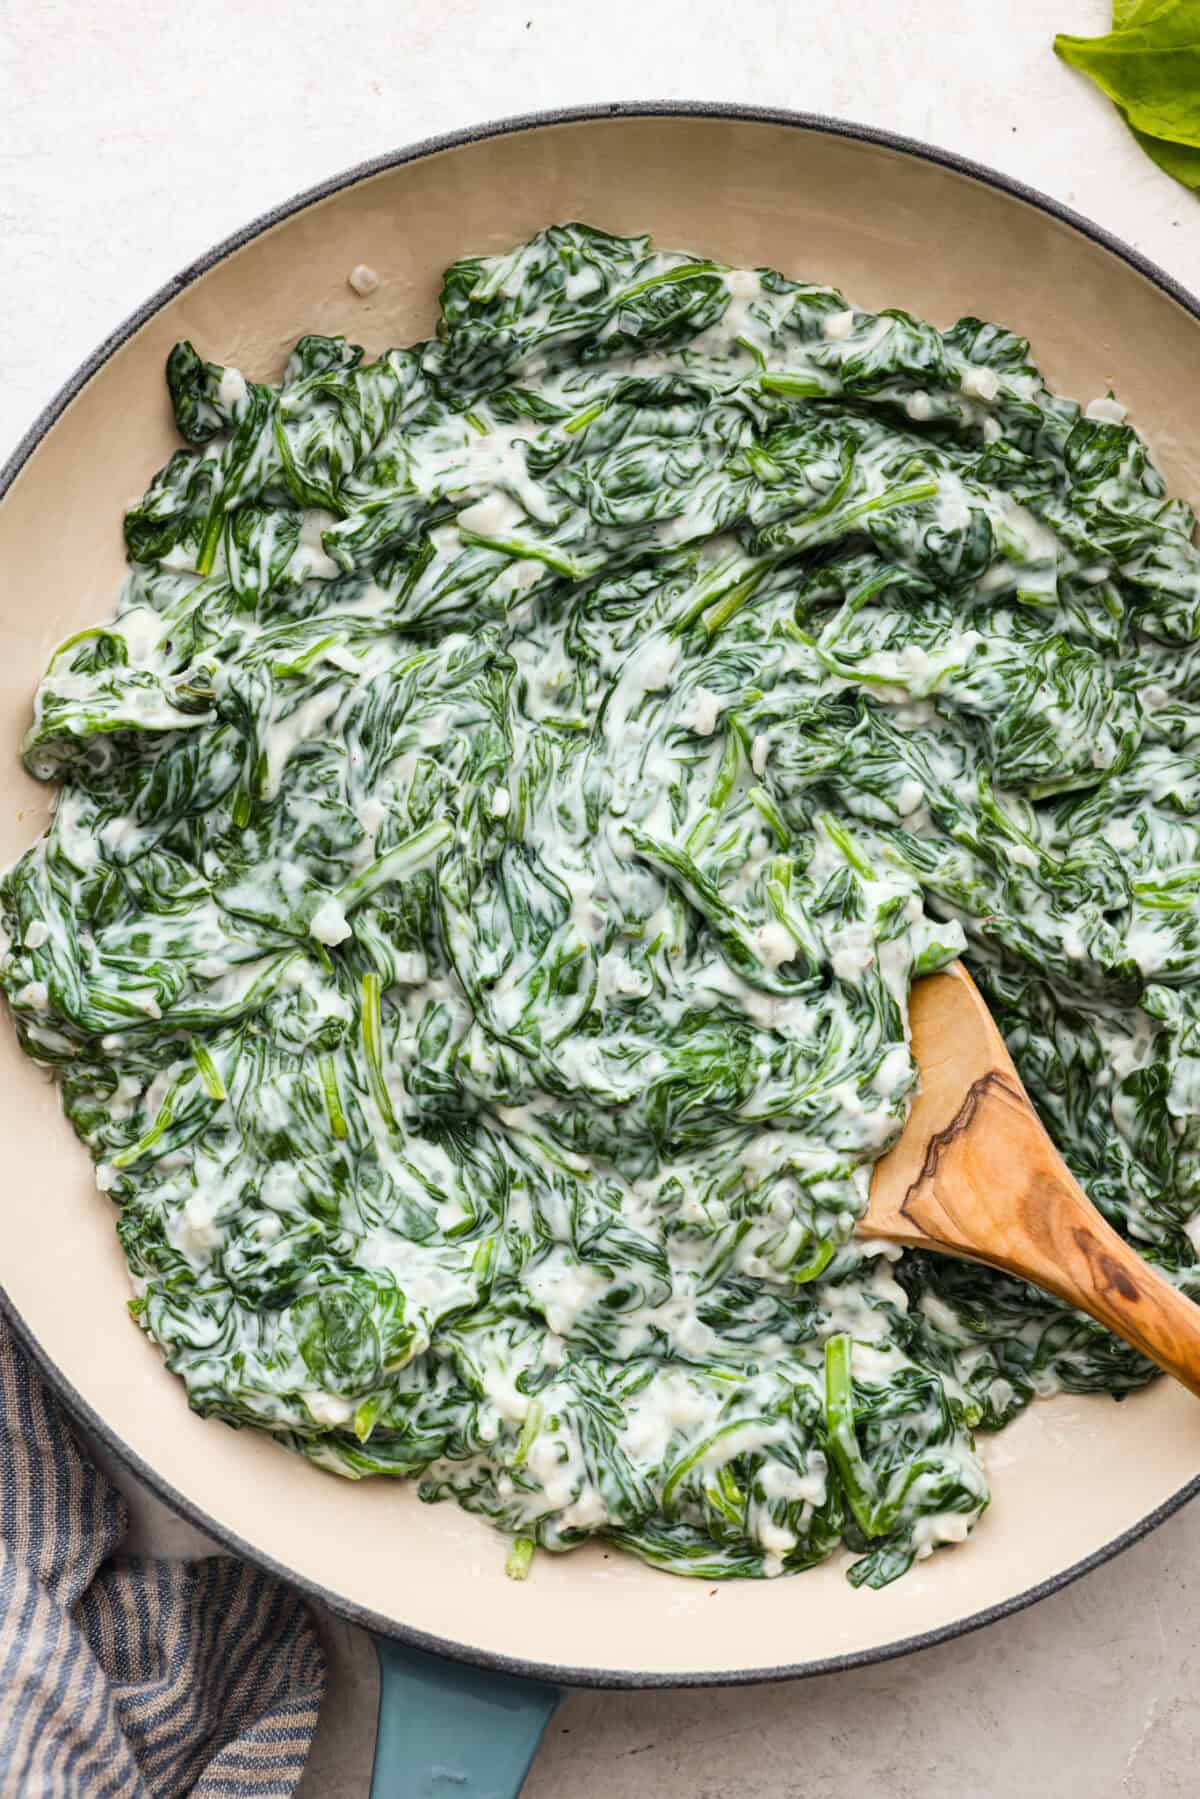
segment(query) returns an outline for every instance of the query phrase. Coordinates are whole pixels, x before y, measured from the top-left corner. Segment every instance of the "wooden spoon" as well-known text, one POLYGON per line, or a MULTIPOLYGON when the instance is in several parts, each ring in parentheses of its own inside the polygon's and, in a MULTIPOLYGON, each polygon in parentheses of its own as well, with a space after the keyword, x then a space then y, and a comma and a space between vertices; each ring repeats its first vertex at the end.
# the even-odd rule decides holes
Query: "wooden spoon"
POLYGON ((980 993, 960 963, 913 984, 910 1007, 913 1054, 920 1070, 921 1088, 900 1139, 875 1167, 867 1212, 857 1225, 858 1235, 965 1257, 1021 1276, 1098 1320, 1200 1396, 1200 1309, 1146 1264, 1099 1214, 1069 1171, 1038 1118, 980 993))

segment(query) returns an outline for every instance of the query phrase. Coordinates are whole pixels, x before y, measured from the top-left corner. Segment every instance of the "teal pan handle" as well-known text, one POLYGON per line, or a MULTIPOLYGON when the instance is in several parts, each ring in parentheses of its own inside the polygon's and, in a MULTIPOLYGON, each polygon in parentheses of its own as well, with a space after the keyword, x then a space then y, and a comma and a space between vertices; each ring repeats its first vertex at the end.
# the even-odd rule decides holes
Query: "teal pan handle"
POLYGON ((546 1727, 563 1694, 559 1688, 541 1682, 451 1662, 379 1637, 374 1639, 380 1670, 380 1699, 371 1799, 516 1799, 546 1727))

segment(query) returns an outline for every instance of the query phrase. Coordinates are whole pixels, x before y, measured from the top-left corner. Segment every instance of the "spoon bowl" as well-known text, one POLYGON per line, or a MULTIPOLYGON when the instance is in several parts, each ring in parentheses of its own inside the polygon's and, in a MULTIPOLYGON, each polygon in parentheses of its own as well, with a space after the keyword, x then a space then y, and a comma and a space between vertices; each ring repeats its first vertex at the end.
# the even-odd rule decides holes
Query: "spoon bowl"
POLYGON ((911 1047, 920 1072, 920 1090, 900 1139, 874 1169, 868 1209, 857 1226, 858 1235, 976 1260, 1028 1280, 1094 1318, 1200 1396, 1200 1309, 1144 1261, 1109 1225, 1084 1193, 1041 1124, 987 1006, 965 967, 957 963, 914 984, 910 1001, 911 1047))

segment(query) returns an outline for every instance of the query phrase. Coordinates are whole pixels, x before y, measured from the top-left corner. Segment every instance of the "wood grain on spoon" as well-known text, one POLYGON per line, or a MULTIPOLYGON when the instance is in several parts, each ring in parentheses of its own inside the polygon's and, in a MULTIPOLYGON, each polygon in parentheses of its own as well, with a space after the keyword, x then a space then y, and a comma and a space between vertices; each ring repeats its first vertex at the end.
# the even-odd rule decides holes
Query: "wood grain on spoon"
POLYGON ((920 1091, 901 1137, 874 1170, 868 1210, 857 1226, 859 1235, 971 1258, 1023 1277, 1094 1317, 1200 1396, 1200 1309, 1145 1263, 1105 1221, 1075 1181, 1036 1115, 990 1013, 969 975, 958 963, 913 985, 911 997, 912 1047, 922 1078, 920 1091))

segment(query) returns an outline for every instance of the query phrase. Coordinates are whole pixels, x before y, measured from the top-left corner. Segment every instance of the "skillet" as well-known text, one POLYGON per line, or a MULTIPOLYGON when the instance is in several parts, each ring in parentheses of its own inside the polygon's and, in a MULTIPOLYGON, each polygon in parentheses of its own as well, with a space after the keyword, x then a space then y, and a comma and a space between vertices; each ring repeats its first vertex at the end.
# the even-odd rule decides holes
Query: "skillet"
MULTIPOLYGON (((508 120, 397 152, 286 203, 183 271, 101 346, 36 423, 0 477, 0 557, 8 576, 0 601, 0 857, 7 863, 46 825, 47 793, 24 775, 16 758, 36 682, 55 643, 108 610, 122 571, 120 513, 176 446, 162 374, 167 350, 180 337, 260 378, 275 378, 292 343, 306 331, 344 332, 372 353, 430 330, 441 269, 461 254, 505 249, 551 221, 580 218, 615 232, 651 231, 658 243, 836 284, 862 306, 900 305, 943 326, 970 312, 1027 334, 1051 385, 1084 401, 1113 387, 1155 449, 1173 492, 1200 498, 1190 370, 1200 374, 1200 303, 1127 248, 1038 194, 935 149, 831 120, 729 107, 649 104, 508 120), (364 261, 382 276, 370 297, 355 295, 345 277, 364 261)), ((516 1792, 561 1685, 731 1684, 837 1671, 944 1640, 1033 1602, 1135 1541, 1200 1489, 1200 1409, 1169 1381, 1124 1402, 1065 1396, 1035 1406, 993 1446, 994 1502, 971 1541, 879 1593, 851 1589, 835 1561, 790 1580, 709 1585, 667 1577, 596 1543, 562 1558, 543 1557, 522 1587, 505 1580, 503 1540, 452 1506, 422 1507, 411 1487, 339 1481, 256 1435, 196 1418, 150 1342, 123 1316, 129 1287, 110 1212, 46 1082, 0 1031, 0 1111, 9 1175, 0 1247, 3 1302, 28 1353, 71 1412, 168 1503, 218 1540, 376 1633, 383 1672, 376 1792, 423 1792, 440 1770, 457 1794, 516 1792)))

